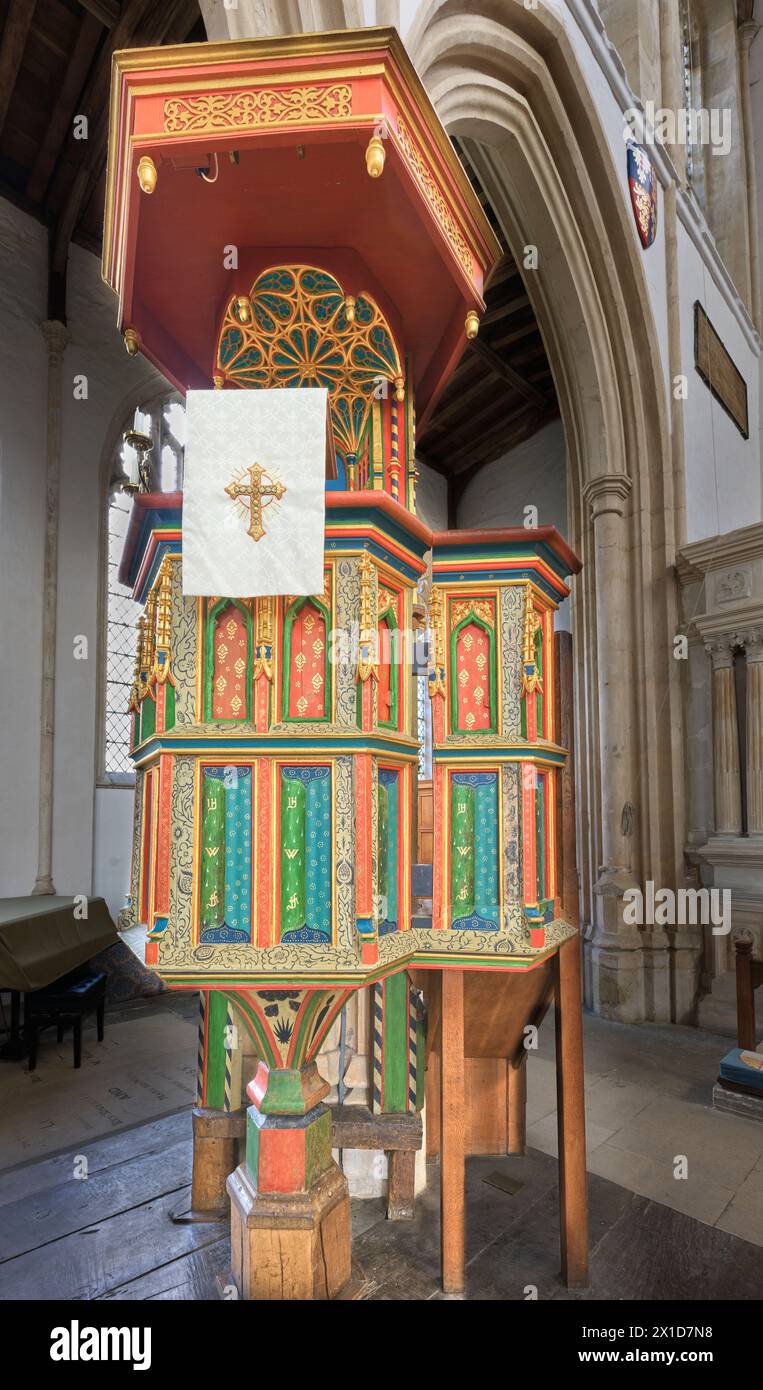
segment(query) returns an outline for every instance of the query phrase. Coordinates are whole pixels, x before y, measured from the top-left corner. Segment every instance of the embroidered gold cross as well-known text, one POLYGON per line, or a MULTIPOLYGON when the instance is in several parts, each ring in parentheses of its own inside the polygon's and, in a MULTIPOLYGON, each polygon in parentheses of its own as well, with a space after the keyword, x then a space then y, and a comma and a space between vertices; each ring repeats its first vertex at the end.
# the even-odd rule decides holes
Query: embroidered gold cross
POLYGON ((248 483, 238 480, 233 481, 225 489, 226 494, 246 509, 248 499, 249 513, 249 523, 247 534, 256 542, 264 536, 263 513, 266 504, 264 498, 280 500, 288 489, 283 484, 269 479, 266 483, 262 480, 270 476, 256 463, 244 470, 242 477, 248 476, 248 483))

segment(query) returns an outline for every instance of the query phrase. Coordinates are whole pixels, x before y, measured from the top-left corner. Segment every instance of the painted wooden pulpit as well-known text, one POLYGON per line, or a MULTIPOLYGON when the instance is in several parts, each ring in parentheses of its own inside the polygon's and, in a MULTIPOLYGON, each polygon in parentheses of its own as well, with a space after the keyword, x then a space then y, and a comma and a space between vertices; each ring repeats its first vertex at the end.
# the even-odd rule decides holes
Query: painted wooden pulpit
MULTIPOLYGON (((463 1146, 457 1140, 464 972, 521 979, 554 969, 566 981, 567 1139, 576 1152, 565 1179, 581 1213, 582 1082, 574 1027, 576 932, 561 919, 556 881, 555 780, 565 759, 553 723, 553 613, 579 563, 554 529, 432 533, 416 514, 415 426, 428 418, 480 317, 484 282, 500 251, 481 207, 394 30, 128 51, 114 58, 103 274, 119 297, 119 326, 129 352, 143 352, 179 390, 274 391, 320 386, 328 391, 333 445, 326 488, 323 585, 316 594, 192 595, 182 592, 183 496, 136 495, 120 575, 143 605, 131 699, 136 790, 130 912, 148 930, 146 960, 172 988, 201 990, 200 1091, 195 1116, 197 1206, 226 1177, 231 1210, 232 1276, 241 1297, 334 1297, 351 1282, 348 1188, 332 1153, 331 1116, 316 1056, 353 991, 372 988, 376 1110, 415 1111, 422 1101, 423 1044, 409 979, 436 980, 443 1060, 444 1279, 449 1290, 463 1284, 463 1146), (411 653, 415 600, 428 576, 434 770, 434 893, 431 919, 412 911, 413 814, 419 745, 411 653), (235 1030, 244 1031, 252 1063, 245 1120, 231 1106, 235 1030)), ((234 491, 253 547, 263 535, 277 488, 243 446, 234 491)), ((569 1279, 583 1279, 585 1232, 578 1219, 569 1279)))

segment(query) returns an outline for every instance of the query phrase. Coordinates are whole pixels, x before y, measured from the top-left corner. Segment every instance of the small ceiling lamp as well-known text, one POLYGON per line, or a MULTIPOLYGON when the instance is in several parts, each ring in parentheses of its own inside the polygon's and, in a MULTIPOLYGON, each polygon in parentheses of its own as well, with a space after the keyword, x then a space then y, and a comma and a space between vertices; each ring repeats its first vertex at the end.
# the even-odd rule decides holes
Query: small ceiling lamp
POLYGON ((366 166, 368 174, 371 178, 377 178, 381 176, 385 165, 386 153, 383 141, 379 134, 375 134, 369 141, 365 152, 366 166))
POLYGON ((126 327, 123 331, 123 339, 125 347, 129 356, 134 357, 138 353, 141 343, 140 335, 133 327, 126 327))
POLYGON ((153 193, 156 187, 158 176, 156 166, 152 158, 148 155, 142 155, 138 162, 137 169, 137 175, 140 187, 143 192, 149 195, 153 193))

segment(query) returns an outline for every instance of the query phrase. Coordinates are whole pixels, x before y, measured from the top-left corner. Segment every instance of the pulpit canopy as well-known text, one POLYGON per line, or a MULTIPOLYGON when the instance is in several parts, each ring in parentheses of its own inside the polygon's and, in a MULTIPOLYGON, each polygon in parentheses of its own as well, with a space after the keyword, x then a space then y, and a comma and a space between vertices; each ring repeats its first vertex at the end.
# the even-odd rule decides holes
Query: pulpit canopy
POLYGON ((119 296, 119 324, 130 352, 140 350, 181 390, 209 387, 215 372, 214 356, 218 326, 228 304, 247 296, 258 274, 268 265, 295 262, 319 265, 337 277, 350 304, 363 295, 372 295, 408 358, 422 426, 483 308, 483 285, 501 250, 462 166, 393 28, 250 41, 130 50, 114 54, 103 266, 104 278, 119 296))

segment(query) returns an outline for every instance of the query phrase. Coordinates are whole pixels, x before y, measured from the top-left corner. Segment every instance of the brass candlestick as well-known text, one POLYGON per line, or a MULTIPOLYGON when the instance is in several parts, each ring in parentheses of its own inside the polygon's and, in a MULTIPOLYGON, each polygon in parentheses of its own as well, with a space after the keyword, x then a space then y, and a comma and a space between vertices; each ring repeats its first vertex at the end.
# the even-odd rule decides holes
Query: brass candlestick
POLYGON ((153 446, 153 440, 150 436, 131 427, 123 433, 123 442, 136 451, 138 458, 137 470, 138 474, 138 482, 126 480, 122 483, 122 490, 131 495, 150 492, 150 456, 153 446))

